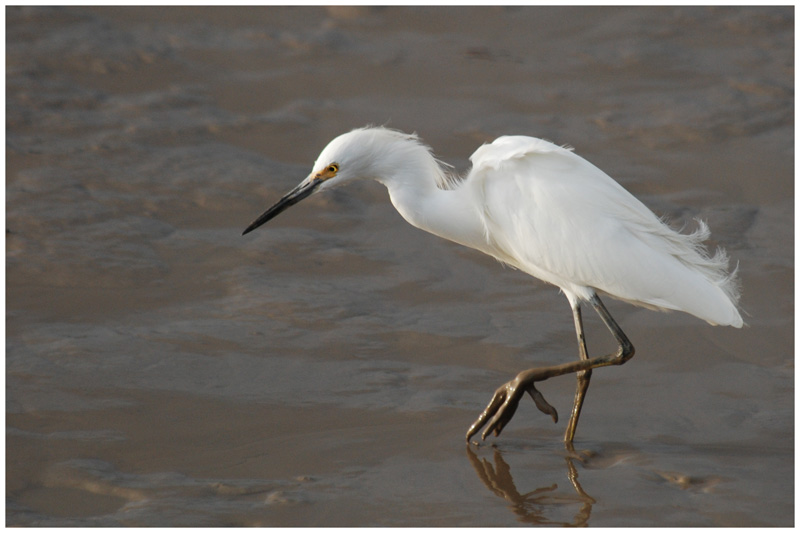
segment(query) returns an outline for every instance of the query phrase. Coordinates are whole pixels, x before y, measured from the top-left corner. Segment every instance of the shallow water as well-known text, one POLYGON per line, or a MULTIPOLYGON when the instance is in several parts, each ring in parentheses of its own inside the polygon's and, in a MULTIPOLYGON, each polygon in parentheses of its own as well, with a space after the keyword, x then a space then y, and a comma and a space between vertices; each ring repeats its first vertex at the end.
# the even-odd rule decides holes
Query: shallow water
MULTIPOLYGON (((6 291, 6 521, 8 525, 508 526, 523 525, 663 526, 790 525, 794 524, 793 196, 793 8, 430 8, 352 8, 7 8, 6 291), (596 370, 576 439, 579 458, 565 454, 562 428, 525 403, 503 435, 488 446, 466 447, 462 435, 497 387, 523 368, 576 358, 571 312, 556 289, 408 226, 392 208, 381 185, 365 184, 315 196, 246 238, 240 230, 301 178, 330 137, 370 122, 418 132, 444 160, 464 170, 474 148, 500 134, 521 132, 569 144, 678 226, 703 217, 740 267, 747 329, 713 328, 685 314, 660 314, 609 301, 608 306, 637 347, 636 358, 622 367, 596 370)), ((575 382, 567 377, 542 384, 544 394, 567 418, 575 382)), ((614 348, 600 321, 585 312, 591 352, 614 348)))

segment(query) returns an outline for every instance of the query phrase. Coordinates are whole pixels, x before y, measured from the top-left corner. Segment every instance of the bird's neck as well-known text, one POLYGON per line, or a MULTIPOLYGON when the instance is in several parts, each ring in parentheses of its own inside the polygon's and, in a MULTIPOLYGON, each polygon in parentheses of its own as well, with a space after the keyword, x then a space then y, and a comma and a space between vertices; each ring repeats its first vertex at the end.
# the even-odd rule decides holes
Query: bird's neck
POLYGON ((419 168, 407 167, 402 171, 378 181, 387 187, 392 203, 404 219, 414 226, 433 234, 469 247, 483 250, 486 245, 482 220, 475 204, 469 198, 469 188, 463 183, 447 190, 437 185, 437 179, 442 177, 442 170, 432 156, 429 165, 419 165, 419 168))

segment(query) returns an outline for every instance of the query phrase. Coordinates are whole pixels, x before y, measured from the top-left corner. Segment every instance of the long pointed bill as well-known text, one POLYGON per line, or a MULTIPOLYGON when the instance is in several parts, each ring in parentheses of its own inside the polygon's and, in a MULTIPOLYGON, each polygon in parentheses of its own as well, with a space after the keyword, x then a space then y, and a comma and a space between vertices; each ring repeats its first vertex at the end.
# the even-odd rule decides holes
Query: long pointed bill
POLYGON ((323 181, 322 179, 314 178, 308 178, 284 196, 276 203, 254 221, 243 231, 242 235, 247 234, 270 220, 289 207, 299 202, 312 194, 323 181))

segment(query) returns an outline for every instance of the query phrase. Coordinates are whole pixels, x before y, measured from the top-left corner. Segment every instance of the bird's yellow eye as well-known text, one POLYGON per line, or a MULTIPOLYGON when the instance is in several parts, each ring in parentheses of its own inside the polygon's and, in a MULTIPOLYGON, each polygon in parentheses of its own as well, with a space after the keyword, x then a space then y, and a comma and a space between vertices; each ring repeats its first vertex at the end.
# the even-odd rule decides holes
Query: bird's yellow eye
POLYGON ((331 163, 330 165, 319 171, 315 175, 315 179, 324 181, 332 178, 336 176, 340 166, 336 163, 331 163))

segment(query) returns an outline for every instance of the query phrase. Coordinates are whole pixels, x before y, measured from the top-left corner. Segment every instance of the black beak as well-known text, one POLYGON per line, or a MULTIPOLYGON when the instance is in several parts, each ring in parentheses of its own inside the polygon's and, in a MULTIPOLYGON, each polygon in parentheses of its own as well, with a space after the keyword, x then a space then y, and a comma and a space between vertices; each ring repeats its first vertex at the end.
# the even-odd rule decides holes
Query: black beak
POLYGON ((323 181, 320 179, 312 179, 307 181, 305 180, 284 196, 276 203, 254 221, 243 231, 242 235, 247 234, 270 220, 289 207, 299 202, 312 194, 323 181))

